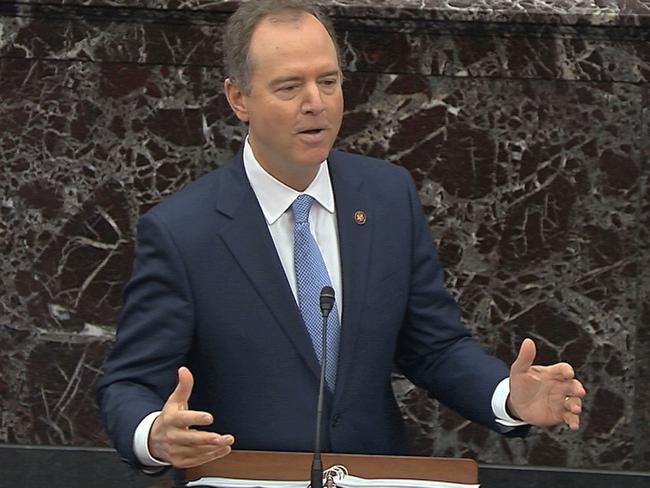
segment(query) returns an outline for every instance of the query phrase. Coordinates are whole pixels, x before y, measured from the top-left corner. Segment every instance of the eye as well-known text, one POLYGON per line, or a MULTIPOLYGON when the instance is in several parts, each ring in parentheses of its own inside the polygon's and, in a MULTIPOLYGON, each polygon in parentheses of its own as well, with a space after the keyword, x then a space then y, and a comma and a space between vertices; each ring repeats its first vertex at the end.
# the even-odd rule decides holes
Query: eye
POLYGON ((279 88, 278 91, 284 93, 290 93, 294 91, 298 88, 298 85, 287 85, 279 88))

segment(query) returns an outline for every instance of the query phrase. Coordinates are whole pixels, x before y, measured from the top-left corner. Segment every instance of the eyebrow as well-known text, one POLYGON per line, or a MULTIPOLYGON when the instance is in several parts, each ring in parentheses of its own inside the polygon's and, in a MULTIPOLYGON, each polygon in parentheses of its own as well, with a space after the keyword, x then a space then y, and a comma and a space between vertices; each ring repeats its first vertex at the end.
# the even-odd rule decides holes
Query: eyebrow
POLYGON ((341 70, 336 69, 324 73, 319 76, 319 78, 334 76, 334 75, 338 76, 340 71, 341 70))
MULTIPOLYGON (((274 79, 269 83, 273 86, 288 82, 297 81, 302 81, 303 77, 299 76, 295 76, 287 76, 279 77, 274 79)), ((336 75, 338 76, 340 70, 336 69, 335 70, 331 70, 321 74, 318 77, 319 79, 336 75)))
POLYGON ((287 82, 295 81, 299 81, 303 79, 302 78, 298 76, 285 76, 283 77, 279 77, 272 80, 271 80, 270 84, 273 85, 278 85, 287 82))

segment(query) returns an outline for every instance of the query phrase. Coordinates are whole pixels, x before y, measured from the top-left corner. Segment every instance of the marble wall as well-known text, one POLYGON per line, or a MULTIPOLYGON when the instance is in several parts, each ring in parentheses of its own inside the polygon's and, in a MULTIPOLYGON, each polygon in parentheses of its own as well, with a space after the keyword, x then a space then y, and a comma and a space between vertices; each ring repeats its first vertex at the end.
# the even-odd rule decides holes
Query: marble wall
MULTIPOLYGON (((387 1, 340 0, 326 3, 339 31, 345 64, 346 116, 337 147, 388 159, 408 168, 415 179, 447 272, 447 284, 460 302, 467 323, 484 345, 509 363, 523 337, 536 339, 540 362, 570 361, 589 390, 582 429, 575 434, 565 428, 537 429, 525 440, 508 440, 458 418, 397 375, 394 383, 418 453, 471 456, 485 462, 638 470, 650 470, 650 248, 648 244, 650 193, 648 184, 650 71, 650 7, 643 1, 387 1)), ((113 335, 122 286, 130 273, 135 223, 142 212, 198 176, 222 164, 239 146, 244 132, 223 99, 220 34, 234 2, 215 0, 63 0, 46 2, 0 2, 0 243, 0 443, 104 446, 92 388, 113 335)))

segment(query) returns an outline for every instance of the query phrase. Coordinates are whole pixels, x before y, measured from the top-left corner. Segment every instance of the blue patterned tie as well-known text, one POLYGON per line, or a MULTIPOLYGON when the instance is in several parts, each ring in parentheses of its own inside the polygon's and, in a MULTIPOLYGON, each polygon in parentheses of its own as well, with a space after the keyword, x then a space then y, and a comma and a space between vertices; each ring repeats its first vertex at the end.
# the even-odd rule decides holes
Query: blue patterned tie
MULTIPOLYGON (((320 292, 324 286, 331 286, 331 281, 320 250, 310 230, 309 219, 310 210, 314 200, 311 196, 303 194, 298 196, 293 203, 292 208, 294 216, 294 258, 295 272, 297 283, 299 307, 319 362, 321 361, 322 332, 322 316, 320 308, 320 292)), ((325 376, 327 384, 332 392, 335 388, 338 358, 340 327, 336 303, 329 314, 327 333, 327 360, 325 376)))

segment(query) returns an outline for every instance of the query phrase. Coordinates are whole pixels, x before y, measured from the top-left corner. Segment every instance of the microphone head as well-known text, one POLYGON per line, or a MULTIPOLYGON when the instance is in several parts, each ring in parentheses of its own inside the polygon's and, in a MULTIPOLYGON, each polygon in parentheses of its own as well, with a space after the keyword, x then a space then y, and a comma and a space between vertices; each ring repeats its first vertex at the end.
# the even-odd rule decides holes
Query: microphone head
POLYGON ((330 286, 326 286, 321 289, 320 295, 320 304, 321 312, 325 315, 329 314, 329 313, 333 307, 335 300, 335 294, 334 289, 330 286))

